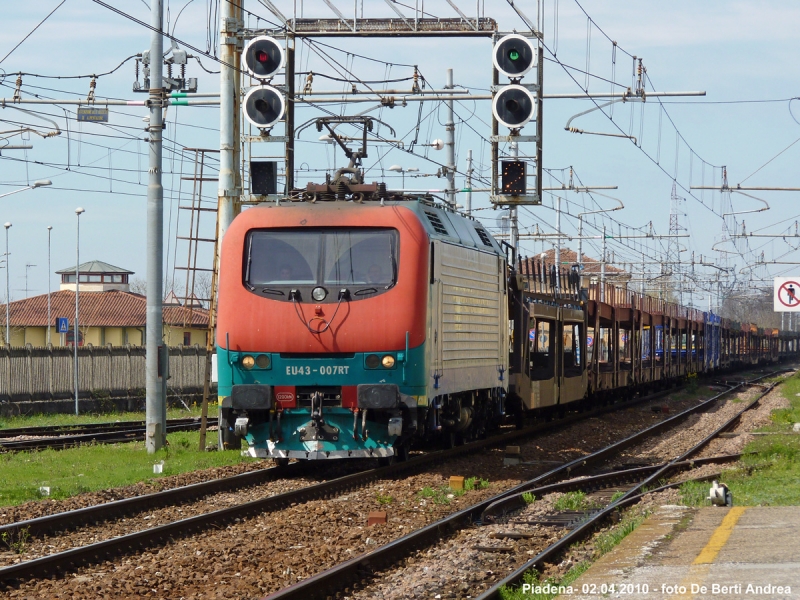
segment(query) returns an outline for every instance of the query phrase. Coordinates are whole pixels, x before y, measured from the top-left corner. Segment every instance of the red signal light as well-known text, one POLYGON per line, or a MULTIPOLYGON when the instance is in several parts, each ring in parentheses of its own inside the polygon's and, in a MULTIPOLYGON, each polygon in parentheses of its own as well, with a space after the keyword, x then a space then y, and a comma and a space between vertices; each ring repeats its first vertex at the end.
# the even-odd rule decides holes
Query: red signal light
POLYGON ((269 61, 269 57, 268 53, 262 50, 260 50, 256 52, 256 60, 261 63, 265 63, 269 61))

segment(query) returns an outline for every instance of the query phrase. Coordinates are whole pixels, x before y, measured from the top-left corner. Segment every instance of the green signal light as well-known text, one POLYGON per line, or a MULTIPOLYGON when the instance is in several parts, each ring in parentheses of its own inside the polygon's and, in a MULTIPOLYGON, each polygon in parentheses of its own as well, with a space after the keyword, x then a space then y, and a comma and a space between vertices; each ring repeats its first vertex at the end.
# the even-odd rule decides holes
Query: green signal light
POLYGON ((513 61, 515 61, 519 60, 520 56, 520 55, 519 51, 515 49, 511 49, 508 54, 509 59, 513 61))

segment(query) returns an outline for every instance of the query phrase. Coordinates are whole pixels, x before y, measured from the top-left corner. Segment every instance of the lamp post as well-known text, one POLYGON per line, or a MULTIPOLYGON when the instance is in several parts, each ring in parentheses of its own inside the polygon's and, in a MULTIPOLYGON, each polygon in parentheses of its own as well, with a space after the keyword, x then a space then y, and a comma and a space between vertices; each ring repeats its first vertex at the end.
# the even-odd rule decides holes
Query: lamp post
POLYGON ((37 180, 30 185, 13 191, 2 194, 0 194, 0 198, 31 189, 34 189, 40 187, 44 187, 52 185, 52 182, 49 180, 37 180))
MULTIPOLYGON (((8 222, 4 224, 6 232, 6 305, 5 342, 8 347, 10 344, 10 312, 9 308, 10 302, 9 267, 8 236, 8 231, 12 224, 8 222)), ((29 185, 0 195, 1 198, 17 193, 28 190, 52 185, 51 180, 38 180, 29 185)))
POLYGON ((10 264, 9 255, 9 229, 12 225, 9 221, 4 224, 6 234, 5 236, 6 248, 6 314, 5 340, 6 346, 10 346, 10 313, 9 309, 10 303, 10 296, 9 273, 10 264))
POLYGON ((79 330, 79 268, 80 262, 79 258, 80 224, 80 215, 85 212, 83 208, 79 207, 74 210, 77 216, 76 241, 76 256, 75 279, 76 286, 75 291, 75 314, 73 334, 74 360, 75 413, 77 417, 79 413, 79 381, 78 358, 78 345, 80 337, 79 330))
POLYGON ((47 226, 48 236, 48 265, 47 269, 48 277, 48 287, 47 310, 47 345, 51 344, 51 325, 52 321, 51 316, 51 232, 53 228, 52 226, 47 226))
POLYGON ((406 172, 417 172, 420 170, 416 167, 405 168, 399 165, 393 165, 388 168, 389 171, 398 172, 402 173, 402 182, 401 184, 404 192, 405 185, 404 187, 404 177, 406 172))

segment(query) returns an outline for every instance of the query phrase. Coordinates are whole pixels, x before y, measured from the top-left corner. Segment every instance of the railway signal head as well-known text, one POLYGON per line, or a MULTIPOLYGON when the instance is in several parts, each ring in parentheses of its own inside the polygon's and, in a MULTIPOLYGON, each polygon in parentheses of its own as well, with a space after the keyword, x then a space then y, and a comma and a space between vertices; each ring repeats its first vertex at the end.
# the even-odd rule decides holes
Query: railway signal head
POLYGON ((494 98, 492 108, 496 120, 502 125, 511 129, 519 129, 536 117, 536 103, 534 97, 525 87, 518 85, 509 85, 501 88, 494 98))
POLYGON ((537 52, 530 40, 519 34, 510 34, 502 38, 494 47, 493 62, 498 71, 512 79, 520 79, 536 65, 537 59, 537 52))
POLYGON ((524 161, 515 160, 511 161, 502 161, 501 180, 502 188, 501 193, 504 195, 525 195, 526 191, 526 164, 524 161))
POLYGON ((256 127, 260 129, 269 129, 283 118, 285 110, 285 102, 282 94, 276 89, 270 86, 262 86, 252 88, 248 91, 243 100, 242 105, 245 118, 256 127))
POLYGON ((275 75, 284 65, 284 51, 281 45, 273 38, 266 36, 259 36, 251 40, 242 56, 244 70, 257 79, 268 79, 275 75))

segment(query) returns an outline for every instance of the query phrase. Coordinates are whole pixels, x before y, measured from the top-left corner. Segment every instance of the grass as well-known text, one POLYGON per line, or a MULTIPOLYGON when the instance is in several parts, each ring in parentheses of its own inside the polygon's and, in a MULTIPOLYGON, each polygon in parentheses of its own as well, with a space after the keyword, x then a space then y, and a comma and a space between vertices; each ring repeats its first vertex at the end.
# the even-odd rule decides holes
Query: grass
POLYGON ((534 494, 530 492, 523 492, 522 497, 523 501, 527 504, 531 504, 535 502, 536 499, 534 494))
POLYGON ((379 492, 376 492, 376 500, 379 505, 386 505, 391 504, 394 500, 393 496, 389 495, 384 495, 379 492))
POLYGON ((458 490, 454 490, 447 485, 436 488, 425 486, 418 494, 419 498, 431 499, 435 504, 444 505, 449 504, 452 498, 462 496, 469 491, 486 489, 489 485, 489 481, 485 479, 475 477, 465 478, 464 485, 464 489, 458 490))
POLYGON ((590 509, 595 507, 594 503, 587 499, 586 494, 580 491, 570 492, 564 494, 554 501, 553 506, 554 510, 559 511, 566 511, 570 510, 575 511, 581 511, 590 509))
POLYGON ((474 477, 469 478, 465 479, 464 486, 464 491, 480 490, 485 489, 489 487, 489 481, 485 479, 474 477))
POLYGON ((572 567, 560 578, 550 577, 542 580, 539 573, 534 569, 526 573, 523 578, 523 583, 532 586, 550 586, 550 591, 546 588, 540 592, 523 590, 522 586, 515 588, 504 586, 500 589, 500 600, 549 600, 559 595, 558 586, 568 587, 574 582, 591 566, 592 562, 598 559, 616 546, 642 523, 648 514, 636 514, 628 513, 621 522, 609 530, 598 535, 593 541, 594 549, 590 560, 583 560, 572 567))
POLYGON ((235 464, 257 459, 242 457, 239 451, 198 452, 199 432, 176 432, 167 435, 168 446, 153 454, 147 454, 144 442, 104 445, 89 445, 62 450, 53 450, 0 454, 0 506, 19 504, 26 501, 41 499, 39 487, 50 486, 50 498, 61 499, 85 492, 123 486, 201 469, 235 464), (153 464, 164 461, 162 474, 154 475, 153 464))
MULTIPOLYGON (((77 416, 73 414, 39 414, 8 417, 0 417, 0 429, 8 428, 31 427, 58 425, 73 425, 91 423, 102 423, 120 421, 140 421, 145 419, 145 411, 137 412, 93 413, 82 414, 77 416)), ((182 407, 176 408, 169 408, 167 412, 167 419, 173 419, 195 417, 200 417, 201 411, 200 406, 192 405, 189 411, 182 407)), ((216 417, 218 413, 218 407, 216 402, 208 404, 208 417, 216 417)))
POLYGON ((595 552, 594 559, 598 558, 611 550, 622 541, 625 537, 631 533, 643 522, 647 515, 645 514, 638 514, 636 515, 626 516, 620 523, 611 529, 598 535, 594 542, 595 552))
POLYGON ((22 554, 25 550, 30 536, 28 527, 23 527, 14 532, 3 532, 0 536, 0 541, 10 550, 18 554, 22 554))
POLYGON ((446 497, 450 494, 454 494, 453 490, 446 486, 439 488, 433 488, 429 486, 425 486, 418 494, 420 498, 431 499, 436 504, 445 505, 450 503, 450 498, 446 497))

